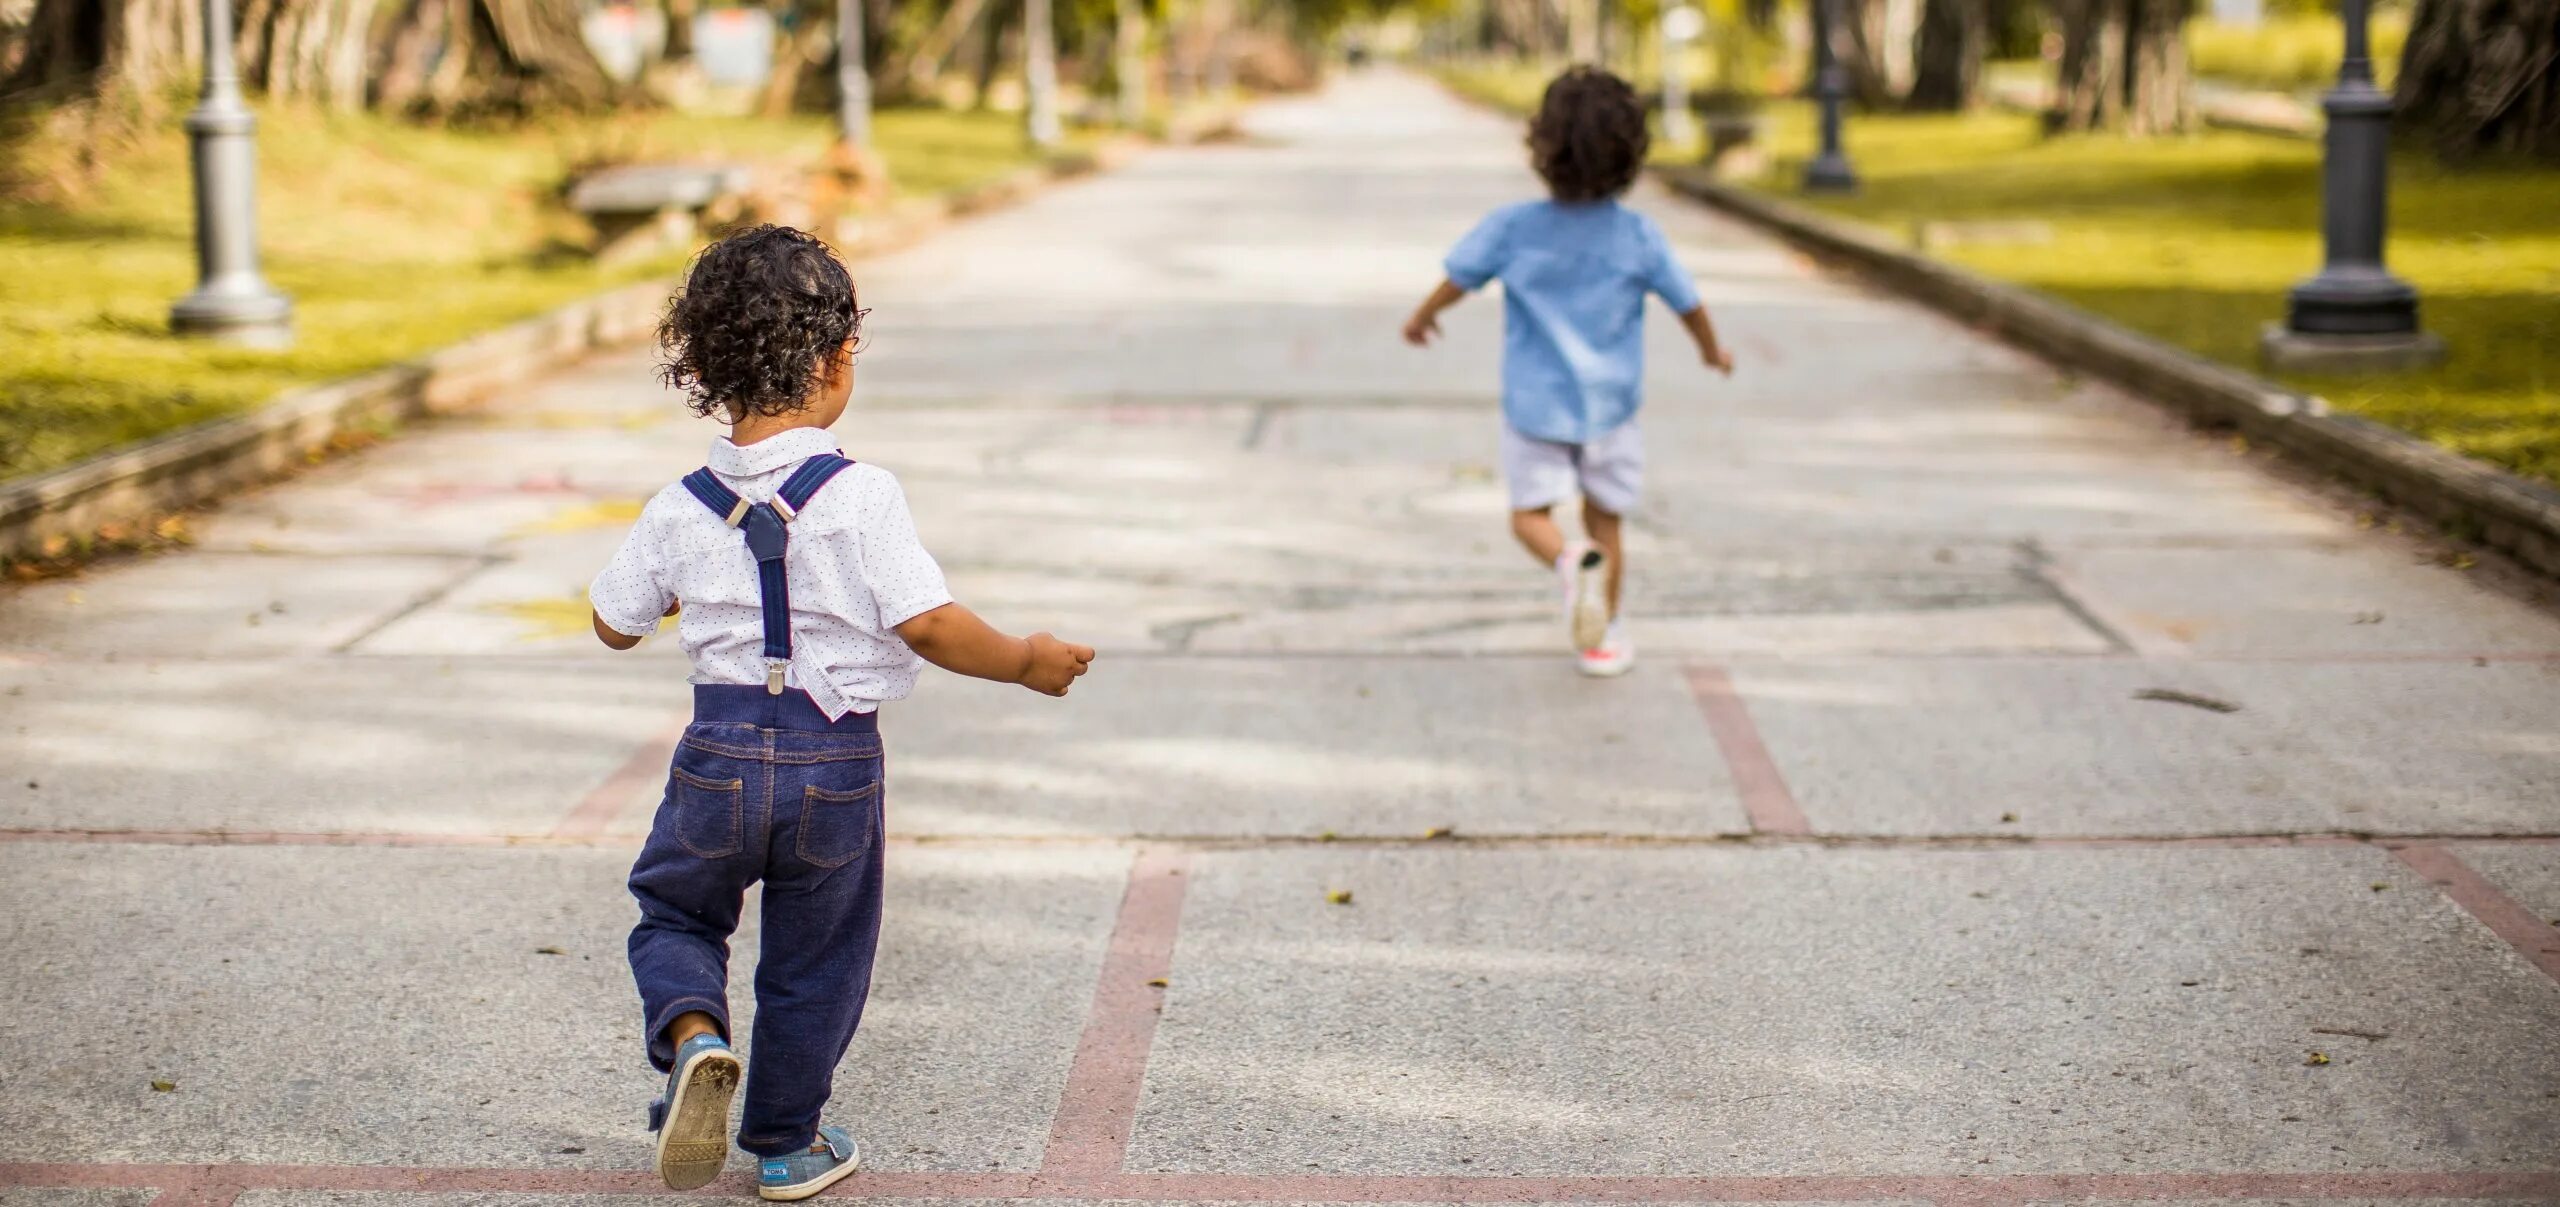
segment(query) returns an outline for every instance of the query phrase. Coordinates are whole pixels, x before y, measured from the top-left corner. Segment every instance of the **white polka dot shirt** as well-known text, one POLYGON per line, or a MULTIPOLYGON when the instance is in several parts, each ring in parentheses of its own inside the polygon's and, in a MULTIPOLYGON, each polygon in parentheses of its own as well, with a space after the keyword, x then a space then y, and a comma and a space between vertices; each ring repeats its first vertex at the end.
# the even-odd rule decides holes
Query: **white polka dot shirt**
MULTIPOLYGON (((785 685, 803 689, 831 720, 908 695, 923 663, 892 630, 900 623, 952 601, 939 565, 921 545, 898 480, 885 470, 859 462, 835 476, 790 523, 785 563, 791 604, 793 649, 785 685)), ((653 497, 616 554, 590 586, 591 603, 605 625, 628 636, 651 634, 671 603, 683 602, 677 636, 693 664, 692 683, 762 686, 766 681, 758 573, 743 537, 677 482, 653 497)), ((755 503, 769 502, 793 468, 811 455, 837 451, 836 440, 821 429, 800 427, 743 447, 715 439, 706 465, 735 493, 755 503)))

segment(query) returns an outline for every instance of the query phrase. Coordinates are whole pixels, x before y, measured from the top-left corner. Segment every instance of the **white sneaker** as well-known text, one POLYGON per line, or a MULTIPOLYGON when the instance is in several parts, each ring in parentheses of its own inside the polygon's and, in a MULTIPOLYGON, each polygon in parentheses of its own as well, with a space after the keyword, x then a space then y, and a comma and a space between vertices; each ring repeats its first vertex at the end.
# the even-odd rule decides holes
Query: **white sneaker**
POLYGON ((1616 677, 1628 672, 1635 663, 1635 648, 1631 638, 1627 636, 1621 624, 1613 621, 1607 625, 1603 640, 1595 645, 1578 651, 1578 668, 1583 675, 1591 677, 1616 677))
POLYGON ((1573 648, 1586 651, 1601 646, 1607 638, 1611 624, 1607 595, 1608 561, 1606 554, 1596 547, 1584 547, 1578 552, 1567 550, 1574 559, 1567 574, 1567 617, 1573 648))

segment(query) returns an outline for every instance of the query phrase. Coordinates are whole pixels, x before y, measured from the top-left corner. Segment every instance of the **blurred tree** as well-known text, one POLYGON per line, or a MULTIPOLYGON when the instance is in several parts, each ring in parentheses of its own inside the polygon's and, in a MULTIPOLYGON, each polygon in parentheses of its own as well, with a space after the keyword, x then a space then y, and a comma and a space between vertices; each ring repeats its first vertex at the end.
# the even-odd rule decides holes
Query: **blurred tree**
POLYGON ((1909 109, 1928 111, 1959 111, 1974 105, 1991 32, 1991 16, 1989 0, 1925 0, 1914 50, 1915 69, 1912 86, 1904 102, 1909 109))
POLYGON ((2445 155, 2456 158, 2483 153, 2517 153, 2560 161, 2560 0, 2419 0, 2396 80, 2399 120, 2431 141, 2445 155))
MULTIPOLYGON (((616 90, 579 35, 577 0, 408 0, 386 19, 377 12, 377 0, 246 0, 239 13, 236 49, 247 81, 277 98, 308 100, 347 110, 372 102, 388 109, 459 113, 591 106, 611 100, 616 90)), ((117 92, 148 98, 179 84, 196 70, 201 57, 199 0, 37 0, 17 69, 0 86, 0 96, 36 94, 68 98, 117 92)))
POLYGON ((39 0, 21 33, 16 67, 0 85, 0 96, 33 95, 51 100, 112 93, 148 97, 192 73, 200 62, 201 16, 194 0, 39 0))
POLYGON ((2049 124, 2058 131, 2114 130, 2143 135, 2188 131, 2195 124, 2190 75, 2183 45, 2183 28, 2194 0, 2055 0, 2062 37, 2062 54, 2049 124))

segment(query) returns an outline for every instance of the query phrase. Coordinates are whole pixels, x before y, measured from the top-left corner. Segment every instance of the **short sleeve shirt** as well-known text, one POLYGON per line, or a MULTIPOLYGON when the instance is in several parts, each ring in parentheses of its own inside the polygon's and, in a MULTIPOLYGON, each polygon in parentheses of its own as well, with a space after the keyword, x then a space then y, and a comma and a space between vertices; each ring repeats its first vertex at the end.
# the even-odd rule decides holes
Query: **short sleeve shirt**
POLYGON ((1567 205, 1545 200, 1515 205, 1491 213, 1453 248, 1443 265, 1450 282, 1471 291, 1498 279, 1505 296, 1504 411, 1507 422, 1522 435, 1551 442, 1586 444, 1631 419, 1641 404, 1644 301, 1648 294, 1659 297, 1677 313, 1687 314, 1701 304, 1693 283, 1655 222, 1611 200, 1567 205))
MULTIPOLYGON (((952 601, 939 565, 921 544, 902 489, 890 472, 859 462, 833 477, 790 522, 785 562, 792 612, 792 652, 785 685, 803 689, 831 719, 907 696, 923 662, 893 631, 896 625, 952 601)), ((605 625, 628 636, 652 634, 669 606, 682 600, 677 636, 693 664, 694 684, 765 684, 760 579, 743 537, 678 483, 654 495, 616 554, 590 585, 590 600, 605 625)), ((739 497, 759 503, 771 500, 793 468, 810 456, 838 451, 834 439, 821 429, 801 427, 743 447, 716 439, 706 464, 739 497)))

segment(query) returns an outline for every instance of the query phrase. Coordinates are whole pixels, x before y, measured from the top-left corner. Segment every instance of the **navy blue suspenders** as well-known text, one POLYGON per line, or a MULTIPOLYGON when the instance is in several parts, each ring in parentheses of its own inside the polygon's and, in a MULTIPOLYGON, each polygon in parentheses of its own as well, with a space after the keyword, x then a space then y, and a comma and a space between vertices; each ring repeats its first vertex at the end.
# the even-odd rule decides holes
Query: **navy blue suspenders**
POLYGON ((768 694, 781 695, 792 648, 789 599, 784 556, 788 543, 787 526, 825 484, 854 462, 836 454, 817 454, 806 459, 784 482, 772 503, 751 504, 729 488, 706 466, 682 478, 682 485, 730 527, 741 529, 758 568, 768 694))

